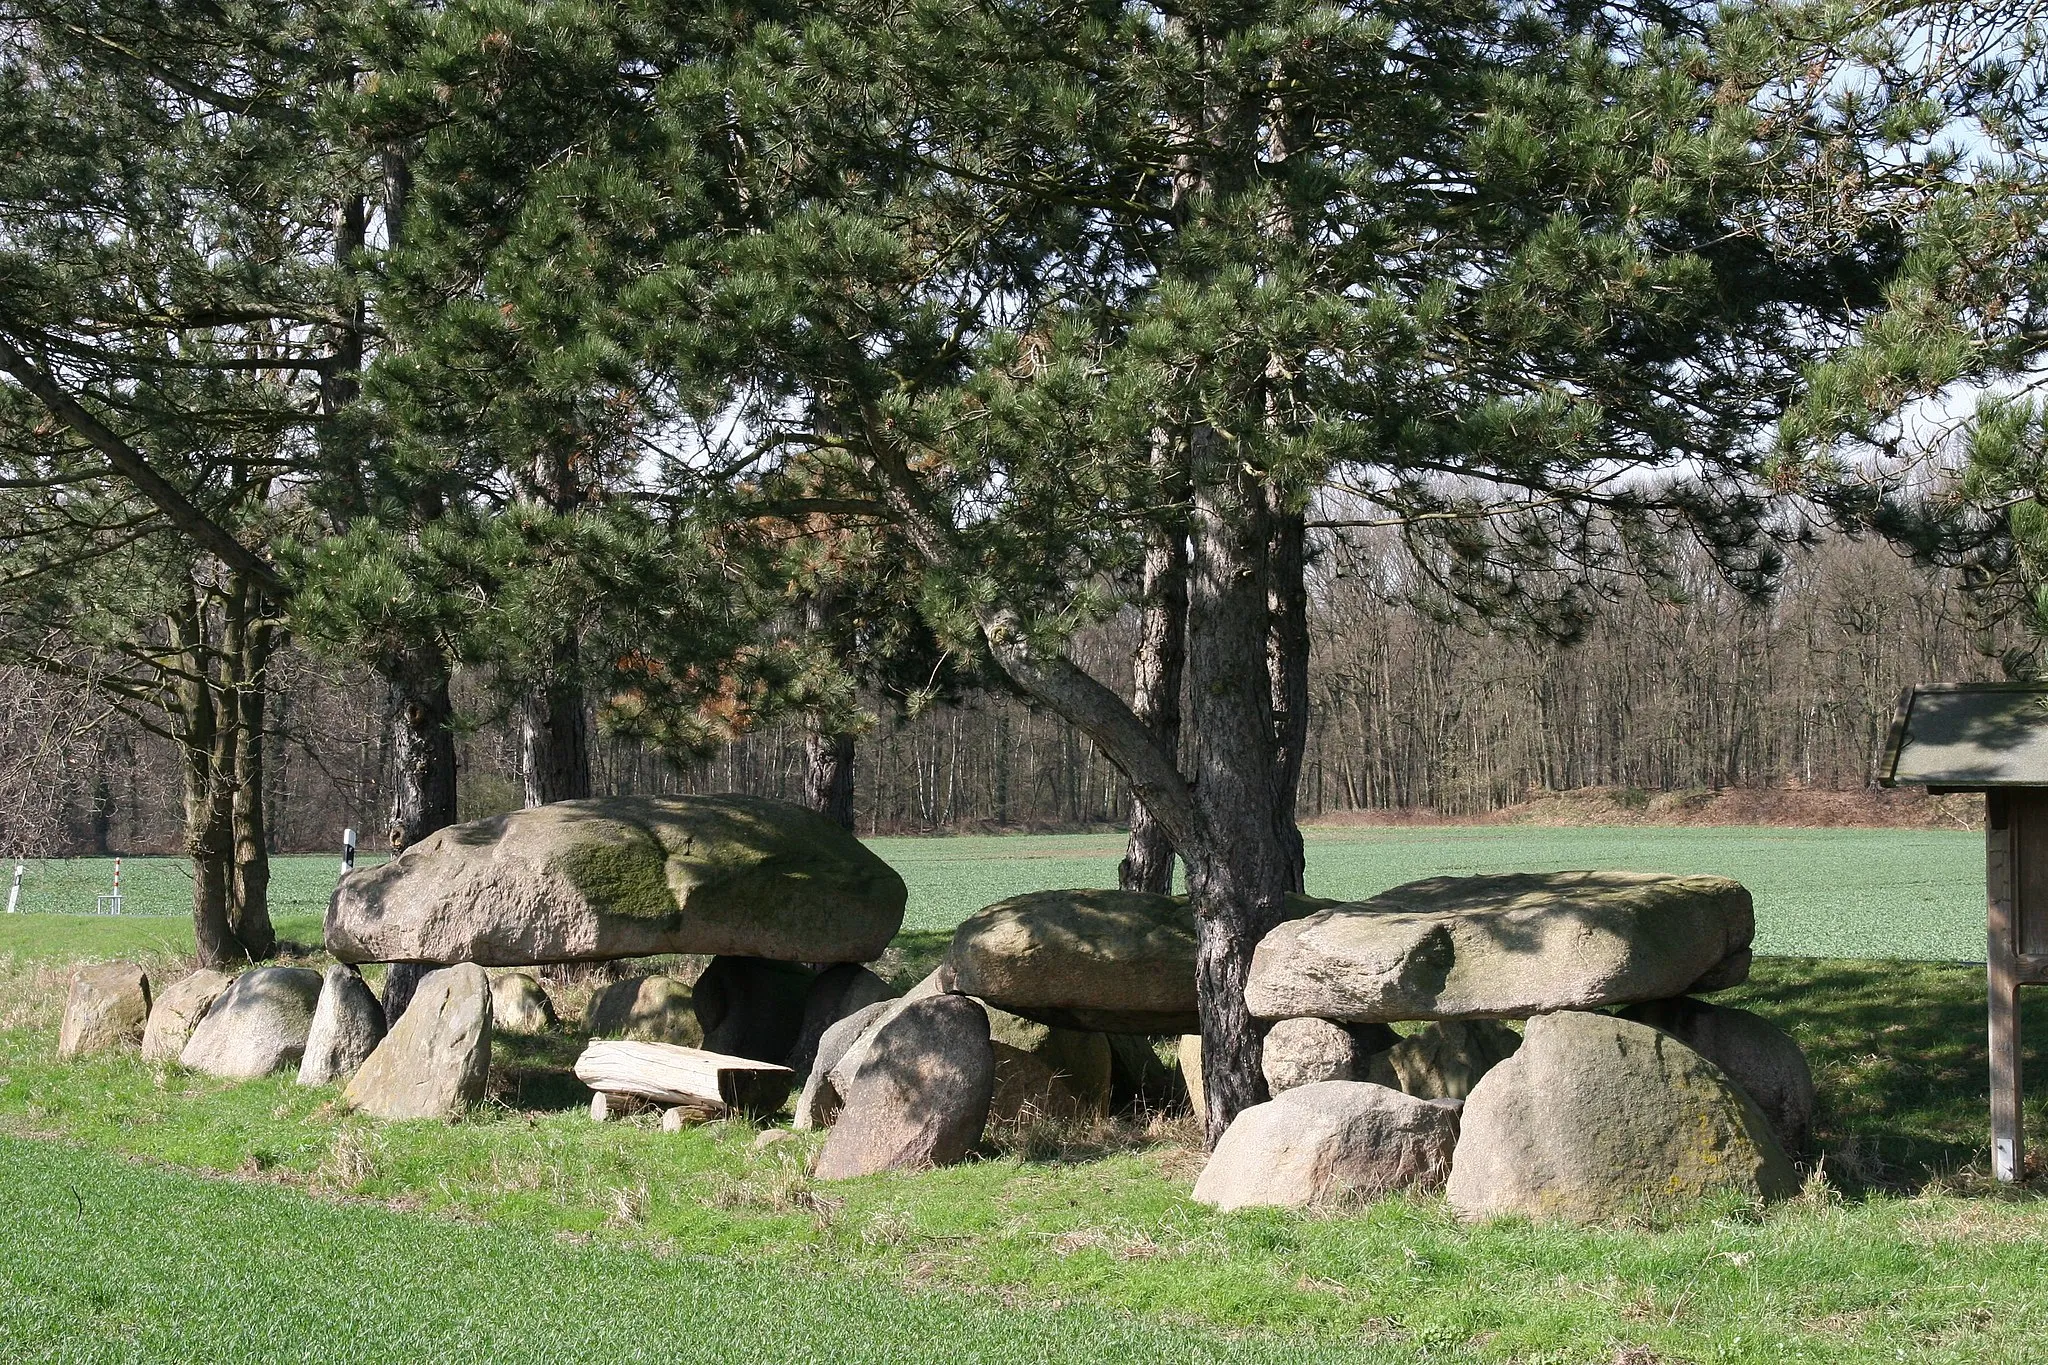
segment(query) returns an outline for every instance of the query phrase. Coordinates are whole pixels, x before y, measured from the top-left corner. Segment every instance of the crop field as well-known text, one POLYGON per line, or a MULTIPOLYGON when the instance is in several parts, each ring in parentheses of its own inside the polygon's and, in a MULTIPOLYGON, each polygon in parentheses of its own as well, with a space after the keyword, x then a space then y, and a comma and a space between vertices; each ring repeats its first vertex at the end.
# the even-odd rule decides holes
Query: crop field
MULTIPOLYGON (((1966 831, 1696 827, 1558 828, 1524 826, 1434 827, 1314 827, 1307 831, 1307 884, 1314 894, 1354 900, 1424 876, 1594 867, 1726 875, 1745 883, 1757 898, 1759 952, 1771 955, 1981 961, 1984 953, 1982 835, 1966 831)), ((1113 835, 876 838, 867 842, 902 873, 910 892, 905 932, 926 935, 947 931, 974 910, 1007 896, 1045 888, 1113 885, 1123 842, 1113 835)), ((156 919, 92 920, 94 897, 111 885, 111 859, 33 861, 23 879, 23 910, 65 914, 63 930, 45 922, 31 932, 0 917, 0 952, 57 949, 74 956, 138 947, 189 948, 189 879, 184 862, 173 858, 129 858, 122 865, 125 905, 156 919)), ((338 860, 328 855, 281 856, 273 864, 272 906, 282 937, 317 944, 320 918, 335 881, 338 860)))

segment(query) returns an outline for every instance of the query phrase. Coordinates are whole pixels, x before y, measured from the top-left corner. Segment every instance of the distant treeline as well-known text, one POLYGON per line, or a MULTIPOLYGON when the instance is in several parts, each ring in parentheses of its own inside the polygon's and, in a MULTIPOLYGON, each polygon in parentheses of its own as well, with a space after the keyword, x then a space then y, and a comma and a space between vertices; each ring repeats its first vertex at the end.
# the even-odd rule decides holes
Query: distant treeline
MULTIPOLYGON (((1911 564, 1881 542, 1832 539, 1793 557, 1776 598, 1753 604, 1702 565, 1676 600, 1659 600, 1637 583, 1620 584, 1577 643, 1564 645, 1473 626, 1417 602, 1394 546, 1329 545, 1314 566, 1313 729, 1301 790, 1303 814, 1392 809, 1466 817, 1521 802, 1537 792, 1596 786, 1658 792, 1769 785, 1854 790, 1869 784, 1896 693, 1911 682, 1997 677, 1996 653, 1971 633, 1955 583, 1911 564)), ((1123 824, 1129 804, 1123 780, 1076 729, 1007 695, 972 692, 909 715, 885 698, 870 699, 876 723, 857 739, 855 809, 860 832, 1080 828, 1123 824)), ((0 705, 0 823, 9 853, 174 852, 182 825, 176 751, 168 742, 22 675, 6 674, 0 705)), ((264 774, 268 828, 277 851, 327 850, 350 825, 374 843, 383 827, 390 779, 380 692, 368 676, 285 650, 273 675, 273 757, 264 774)), ((738 791, 799 800, 803 788, 804 732, 795 724, 758 731, 701 761, 680 764, 642 745, 600 735, 593 746, 593 787, 601 793, 738 791)), ((515 808, 522 798, 515 724, 479 710, 487 688, 458 688, 469 709, 459 748, 464 819, 515 808)), ((1133 622, 1116 619, 1085 633, 1075 653, 1099 677, 1128 693, 1133 622)))

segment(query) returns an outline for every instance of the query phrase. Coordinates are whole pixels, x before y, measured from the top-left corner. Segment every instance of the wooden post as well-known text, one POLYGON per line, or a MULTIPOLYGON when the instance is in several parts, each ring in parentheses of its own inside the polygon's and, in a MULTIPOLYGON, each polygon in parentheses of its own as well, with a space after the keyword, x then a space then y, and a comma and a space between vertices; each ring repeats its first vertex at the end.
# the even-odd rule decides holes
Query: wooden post
POLYGON ((1987 868, 1988 924, 1987 967, 1990 1089, 1993 1173, 1998 1182, 2017 1182, 2024 1164, 2021 1094, 2022 1084, 2020 1040, 2018 945, 2016 941, 2015 890, 2029 880, 2018 866, 2032 840, 2023 838, 2022 826, 2036 823, 2018 817, 2020 803, 2003 791, 1987 792, 1987 868))

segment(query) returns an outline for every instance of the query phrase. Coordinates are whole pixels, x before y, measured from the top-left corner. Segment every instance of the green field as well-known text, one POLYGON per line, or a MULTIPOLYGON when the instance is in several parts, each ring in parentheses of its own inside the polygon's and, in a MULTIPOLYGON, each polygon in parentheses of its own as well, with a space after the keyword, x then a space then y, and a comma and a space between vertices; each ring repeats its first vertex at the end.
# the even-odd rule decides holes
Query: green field
MULTIPOLYGON (((1360 898, 1417 877, 1478 872, 1602 867, 1732 876, 1754 891, 1758 915, 1757 950, 1768 954, 1983 960, 1983 836, 1965 831, 1739 828, 1566 828, 1486 826, 1310 829, 1307 833, 1307 889, 1325 897, 1360 898)), ((911 891, 905 931, 925 934, 949 929, 972 911, 1009 895, 1052 887, 1113 885, 1122 840, 1112 835, 880 838, 867 842, 901 872, 911 891)), ((167 916, 161 923, 106 924, 80 916, 60 935, 61 951, 76 956, 124 951, 128 943, 188 946, 189 878, 180 859, 132 858, 123 862, 124 896, 130 909, 167 916)), ((282 937, 317 943, 318 922, 337 874, 334 857, 308 855, 275 859, 272 911, 282 937)), ((87 912, 112 879, 110 859, 35 862, 24 879, 23 906, 37 912, 87 912)), ((51 943, 52 926, 12 926, 0 915, 0 953, 51 943)))
MULTIPOLYGON (((1438 1199, 1396 1199, 1333 1214, 1215 1213, 1187 1197, 1202 1157, 1186 1120, 998 1134, 979 1159, 947 1170, 817 1185, 805 1173, 815 1134, 758 1148, 752 1128, 726 1123, 663 1135, 649 1116, 596 1127, 568 1070, 581 1036, 497 1040, 490 1103, 461 1123, 371 1124, 286 1076, 233 1084, 117 1056, 60 1064, 53 1055, 66 961, 83 954, 135 953, 159 980, 175 978, 190 937, 180 918, 105 920, 36 912, 0 924, 0 1360, 1323 1361, 1561 1365, 2028 1362, 2048 1358, 2048 1200, 1990 1186, 1985 1176, 1985 1045, 1981 957, 1981 837, 1961 832, 1490 828, 1314 831, 1310 837, 1311 889, 1355 897, 1430 872, 1594 865, 1727 872, 1756 890, 1763 948, 1752 982, 1717 998, 1767 1015, 1798 1037, 1822 1095, 1806 1194, 1768 1209, 1721 1203, 1643 1225, 1588 1229, 1456 1222, 1438 1199)), ((923 974, 962 914, 1012 891, 1107 881, 1119 848, 1113 837, 875 840, 913 888, 907 930, 885 964, 901 986, 923 974)), ((296 897, 323 896, 334 866, 327 858, 287 863, 296 897)), ((2028 1110, 2037 1160, 2048 1139, 2048 1094, 2037 1088, 2028 1110)), ((2048 1009, 2028 1027, 2029 1056, 2048 1052, 2048 1009)), ((314 899, 283 921, 318 936, 314 899)))

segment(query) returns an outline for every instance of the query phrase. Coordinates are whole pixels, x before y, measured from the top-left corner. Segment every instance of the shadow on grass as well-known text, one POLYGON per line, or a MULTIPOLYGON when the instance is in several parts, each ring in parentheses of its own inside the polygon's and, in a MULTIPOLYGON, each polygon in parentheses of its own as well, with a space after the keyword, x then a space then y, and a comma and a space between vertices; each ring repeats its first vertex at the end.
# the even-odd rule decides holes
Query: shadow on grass
MULTIPOLYGON (((1716 1002, 1754 1010, 1790 1032, 1806 1052, 1818 1089, 1816 1144, 1832 1180, 1844 1190, 1914 1192, 1937 1180, 1979 1180, 1988 1172, 1988 1067, 1984 968, 1978 964, 1778 958, 1758 960, 1748 984, 1713 997, 1716 1002)), ((2031 1058, 2048 1051, 2048 989, 2028 998, 2023 1045, 2031 1058)), ((2028 1120, 2038 1150, 2048 1109, 2039 1090, 2028 1097, 2028 1120)))
POLYGON ((519 1111, 558 1112, 588 1107, 592 1092, 574 1074, 572 1066, 590 1039, 582 1032, 554 1031, 535 1035, 496 1034, 492 1039, 491 1089, 493 1096, 519 1111))

